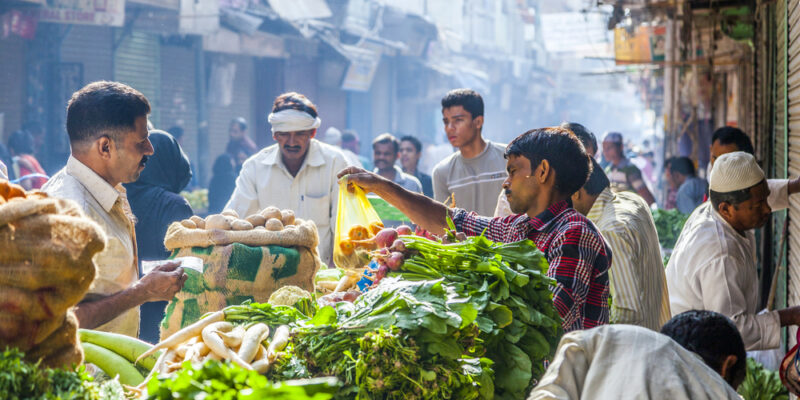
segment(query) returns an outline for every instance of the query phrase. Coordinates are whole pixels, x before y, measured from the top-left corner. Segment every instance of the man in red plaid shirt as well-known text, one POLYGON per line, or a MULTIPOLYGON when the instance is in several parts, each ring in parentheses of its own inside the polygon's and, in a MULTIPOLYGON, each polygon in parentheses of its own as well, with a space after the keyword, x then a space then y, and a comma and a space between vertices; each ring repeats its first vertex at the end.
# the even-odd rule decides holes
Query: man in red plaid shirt
POLYGON ((557 284, 552 288, 555 306, 561 317, 564 330, 568 332, 608 323, 609 313, 608 304, 609 282, 608 273, 611 263, 611 251, 594 225, 571 206, 570 196, 583 186, 591 170, 591 164, 582 144, 569 130, 562 128, 543 128, 529 131, 519 136, 506 147, 508 177, 503 184, 511 209, 516 214, 502 218, 489 218, 458 208, 449 209, 443 204, 419 194, 410 192, 379 176, 354 167, 343 170, 339 175, 348 181, 380 196, 403 212, 422 228, 438 234, 443 233, 447 225, 446 218, 449 212, 458 230, 468 235, 484 235, 491 240, 505 243, 531 239, 545 255, 549 263, 548 275, 556 279, 557 284))

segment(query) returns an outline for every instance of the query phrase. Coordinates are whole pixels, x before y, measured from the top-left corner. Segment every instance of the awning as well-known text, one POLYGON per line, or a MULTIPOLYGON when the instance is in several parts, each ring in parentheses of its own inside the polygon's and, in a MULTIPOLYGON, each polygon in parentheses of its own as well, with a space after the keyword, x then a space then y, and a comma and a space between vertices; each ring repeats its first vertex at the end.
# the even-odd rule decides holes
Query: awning
POLYGON ((290 21, 299 21, 311 19, 320 19, 332 17, 332 13, 325 0, 267 0, 270 6, 280 17, 290 21))

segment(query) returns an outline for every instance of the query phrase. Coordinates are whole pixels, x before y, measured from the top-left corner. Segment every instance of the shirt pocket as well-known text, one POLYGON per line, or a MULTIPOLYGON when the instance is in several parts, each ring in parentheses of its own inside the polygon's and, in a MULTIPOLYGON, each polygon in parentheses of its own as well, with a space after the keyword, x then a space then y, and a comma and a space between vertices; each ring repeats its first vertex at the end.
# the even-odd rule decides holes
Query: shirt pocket
POLYGON ((313 221, 319 227, 325 227, 330 226, 330 220, 331 216, 330 209, 330 201, 331 197, 330 194, 323 194, 319 195, 304 195, 302 205, 304 211, 302 216, 299 217, 313 221))

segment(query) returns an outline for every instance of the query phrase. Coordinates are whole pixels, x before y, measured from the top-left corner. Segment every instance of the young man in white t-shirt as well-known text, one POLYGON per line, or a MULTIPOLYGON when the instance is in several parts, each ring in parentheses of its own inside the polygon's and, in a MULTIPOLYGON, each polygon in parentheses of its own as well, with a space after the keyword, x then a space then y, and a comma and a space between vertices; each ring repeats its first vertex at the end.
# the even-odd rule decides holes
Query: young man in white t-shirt
POLYGON ((507 175, 504 155, 505 145, 490 142, 482 137, 482 128, 484 120, 484 105, 481 96, 475 91, 468 89, 456 89, 447 93, 441 102, 444 127, 450 144, 460 150, 436 165, 433 170, 433 181, 434 199, 441 202, 453 199, 457 207, 476 212, 480 215, 493 215, 497 202, 497 196, 507 175))

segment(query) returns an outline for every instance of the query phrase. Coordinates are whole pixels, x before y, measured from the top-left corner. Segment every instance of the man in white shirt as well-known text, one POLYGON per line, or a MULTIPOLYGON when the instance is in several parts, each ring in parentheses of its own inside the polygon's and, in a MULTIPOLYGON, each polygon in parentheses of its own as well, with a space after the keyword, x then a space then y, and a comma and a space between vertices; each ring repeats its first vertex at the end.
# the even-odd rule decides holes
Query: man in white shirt
POLYGON ((770 193, 764 174, 752 155, 744 152, 731 152, 723 155, 716 159, 710 175, 710 200, 700 206, 690 215, 677 242, 666 270, 672 315, 693 309, 704 309, 718 312, 731 318, 739 329, 748 351, 772 349, 780 345, 780 327, 800 324, 800 307, 792 307, 776 311, 758 314, 759 293, 756 266, 756 244, 753 230, 764 225, 772 212, 767 200, 770 193))
POLYGON ((399 156, 399 141, 392 135, 388 133, 384 133, 375 138, 372 143, 373 149, 373 162, 375 166, 374 172, 383 177, 396 183, 407 190, 418 193, 422 193, 422 186, 419 180, 415 177, 405 173, 395 164, 399 156))
POLYGON ((497 194, 501 191, 503 181, 507 178, 505 154, 505 145, 490 142, 482 137, 482 130, 484 119, 484 106, 482 98, 477 92, 467 89, 458 89, 448 92, 441 102, 444 127, 450 144, 460 150, 437 164, 432 171, 434 196, 435 201, 445 202, 452 197, 457 207, 476 212, 479 215, 492 215, 497 205, 497 194))
POLYGON ((690 311, 673 318, 662 328, 661 333, 631 325, 607 325, 587 330, 571 332, 563 335, 553 361, 538 384, 529 395, 528 400, 559 399, 604 399, 693 400, 740 399, 735 390, 746 377, 746 356, 741 337, 729 319, 717 313, 705 311, 690 311))
POLYGON ((614 193, 611 189, 609 179, 596 161, 592 159, 593 169, 585 185, 572 196, 573 207, 586 216, 595 224, 612 250, 613 255, 609 278, 609 300, 611 304, 609 322, 617 324, 629 324, 641 326, 657 331, 668 321, 671 316, 665 275, 656 228, 650 209, 643 199, 635 193, 627 192, 614 193))
MULTIPOLYGON (((727 126, 718 129, 713 133, 712 142, 710 149, 710 161, 707 175, 710 176, 710 171, 717 158, 724 154, 737 151, 742 151, 750 154, 754 154, 754 149, 750 139, 743 131, 737 128, 727 126)), ((792 180, 786 179, 766 179, 770 192, 768 203, 774 212, 783 210, 789 208, 789 195, 800 193, 800 177, 792 180)))
POLYGON ((151 111, 148 101, 141 93, 122 83, 101 81, 89 84, 74 94, 68 103, 66 124, 70 141, 71 153, 66 166, 52 177, 42 189, 51 196, 69 199, 77 202, 84 212, 104 229, 107 240, 105 248, 93 258, 97 267, 97 275, 85 298, 76 306, 75 311, 81 328, 103 330, 138 337, 139 306, 145 302, 171 300, 176 292, 180 290, 187 277, 179 263, 166 263, 139 279, 134 226, 135 218, 132 213, 122 184, 136 181, 153 149, 148 137, 146 116, 151 111))
POLYGON ((269 119, 276 144, 263 149, 245 162, 236 183, 236 187, 225 208, 234 210, 243 217, 253 214, 269 206, 293 210, 297 217, 312 221, 316 224, 320 236, 319 255, 324 262, 331 264, 338 195, 338 182, 337 173, 348 165, 344 155, 334 147, 314 139, 321 122, 315 105, 302 94, 290 92, 280 95, 275 101, 269 119))

